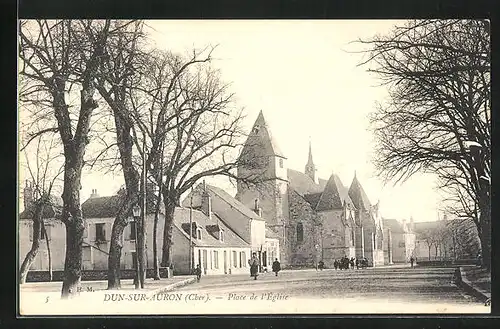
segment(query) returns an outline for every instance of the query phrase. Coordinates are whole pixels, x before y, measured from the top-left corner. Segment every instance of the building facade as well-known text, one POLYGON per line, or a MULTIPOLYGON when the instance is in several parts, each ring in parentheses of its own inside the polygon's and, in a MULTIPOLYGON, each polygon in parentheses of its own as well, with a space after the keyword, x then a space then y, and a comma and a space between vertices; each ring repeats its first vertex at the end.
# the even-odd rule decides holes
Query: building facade
POLYGON ((417 253, 416 248, 416 236, 414 230, 413 218, 410 219, 409 224, 406 220, 400 221, 393 219, 389 219, 383 218, 385 233, 387 238, 384 247, 384 256, 386 263, 392 264, 395 263, 409 263, 411 256, 415 258, 417 253))
POLYGON ((359 182, 355 178, 349 191, 343 184, 338 176, 333 173, 327 180, 316 177, 316 170, 310 144, 309 153, 304 172, 300 172, 287 167, 287 158, 280 150, 261 111, 258 116, 243 148, 239 158, 237 194, 235 198, 248 208, 252 208, 256 202, 260 205, 267 226, 279 237, 281 262, 284 267, 314 266, 321 259, 327 266, 332 267, 334 260, 343 257, 367 257, 372 265, 384 264, 383 249, 384 238, 382 221, 378 212, 378 206, 371 206, 359 182), (353 202, 351 195, 359 202, 358 193, 363 193, 363 201, 357 205, 353 202), (362 204, 366 207, 358 209, 362 204))

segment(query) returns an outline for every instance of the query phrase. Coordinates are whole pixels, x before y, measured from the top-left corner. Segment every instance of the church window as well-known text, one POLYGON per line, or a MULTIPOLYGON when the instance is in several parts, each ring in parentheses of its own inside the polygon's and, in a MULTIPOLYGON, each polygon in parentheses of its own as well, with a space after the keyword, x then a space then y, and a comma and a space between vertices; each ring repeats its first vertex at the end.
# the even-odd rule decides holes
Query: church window
POLYGON ((297 242, 302 242, 303 240, 303 224, 299 222, 297 225, 296 231, 297 235, 297 242))
POLYGON ((279 160, 279 164, 280 168, 283 168, 283 159, 280 158, 279 160))

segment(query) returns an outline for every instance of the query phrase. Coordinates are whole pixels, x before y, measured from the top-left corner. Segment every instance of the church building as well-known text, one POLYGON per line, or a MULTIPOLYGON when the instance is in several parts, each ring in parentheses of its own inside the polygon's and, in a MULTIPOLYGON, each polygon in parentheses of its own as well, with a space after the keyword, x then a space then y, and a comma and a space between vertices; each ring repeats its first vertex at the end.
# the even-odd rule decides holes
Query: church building
POLYGON ((249 135, 240 155, 238 170, 238 180, 236 199, 251 210, 256 203, 260 204, 262 218, 266 221, 266 226, 276 233, 280 240, 280 258, 282 266, 291 268, 315 266, 322 259, 327 267, 333 267, 334 260, 344 256, 357 258, 366 257, 372 267, 384 264, 383 242, 384 238, 382 222, 378 209, 379 205, 372 205, 356 176, 349 189, 343 184, 338 176, 334 173, 327 179, 316 178, 316 169, 310 144, 308 159, 303 173, 287 167, 287 158, 279 148, 261 110, 249 135))

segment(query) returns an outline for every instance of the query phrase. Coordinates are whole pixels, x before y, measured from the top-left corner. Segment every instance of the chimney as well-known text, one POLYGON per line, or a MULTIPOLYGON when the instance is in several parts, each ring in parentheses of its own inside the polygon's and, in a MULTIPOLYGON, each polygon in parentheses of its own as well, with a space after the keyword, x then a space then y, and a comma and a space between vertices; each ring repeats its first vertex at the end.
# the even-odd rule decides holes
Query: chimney
POLYGON ((97 193, 97 189, 92 189, 92 192, 89 198, 90 198, 90 199, 99 197, 99 195, 97 193))
POLYGON ((203 184, 203 192, 201 198, 201 210, 209 219, 210 221, 212 218, 212 209, 211 198, 208 192, 207 193, 205 182, 203 184))
POLYGON ((23 192, 24 202, 24 208, 26 211, 31 204, 32 204, 33 200, 33 187, 31 183, 27 180, 25 182, 25 187, 23 192))
POLYGON ((262 215, 262 210, 259 206, 259 199, 255 199, 255 205, 253 210, 260 218, 262 215))

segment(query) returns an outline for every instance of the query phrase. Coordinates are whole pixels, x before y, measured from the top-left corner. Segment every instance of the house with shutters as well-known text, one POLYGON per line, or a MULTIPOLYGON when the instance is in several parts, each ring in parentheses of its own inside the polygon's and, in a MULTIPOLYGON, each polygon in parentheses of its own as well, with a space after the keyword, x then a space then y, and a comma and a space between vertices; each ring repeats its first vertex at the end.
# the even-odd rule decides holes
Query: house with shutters
POLYGON ((249 134, 239 157, 237 192, 235 198, 250 210, 256 202, 260 205, 262 217, 266 222, 266 226, 278 236, 280 247, 280 259, 283 267, 295 267, 314 266, 322 259, 327 267, 332 267, 334 260, 344 256, 361 258, 367 257, 370 265, 376 266, 384 263, 383 250, 383 225, 378 209, 378 205, 372 206, 356 177, 348 189, 334 172, 327 180, 317 177, 310 143, 308 159, 303 173, 287 167, 287 158, 280 149, 261 110, 249 134))
MULTIPOLYGON (((196 187, 183 201, 183 206, 192 208, 201 211, 205 214, 214 214, 206 216, 211 216, 228 227, 250 247, 251 253, 256 253, 262 269, 269 269, 275 259, 280 257, 280 253, 279 236, 266 226, 266 222, 261 216, 262 210, 257 202, 252 209, 245 207, 244 205, 222 189, 215 186, 208 185, 203 182, 196 187)), ((224 255, 223 262, 226 263, 224 255)))
MULTIPOLYGON (((173 222, 173 233, 172 258, 174 274, 191 274, 191 266, 201 265, 204 275, 221 274, 245 273, 249 271, 247 261, 250 256, 250 247, 226 222, 224 218, 210 211, 210 206, 195 208, 176 207, 173 222)), ((86 220, 88 245, 84 247, 84 269, 100 269, 107 268, 107 256, 110 241, 112 225, 118 210, 120 195, 123 191, 114 196, 102 197, 93 194, 89 199, 82 204, 82 210, 86 220)), ((121 264, 122 269, 134 269, 136 260, 135 239, 135 224, 131 219, 124 231, 121 264)), ((146 229, 146 268, 152 268, 154 263, 153 242, 154 206, 148 202, 145 221, 146 229)), ((165 220, 162 204, 158 220, 157 241, 160 258, 163 242, 163 231, 165 220)), ((205 200, 208 204, 211 200, 205 200)))

